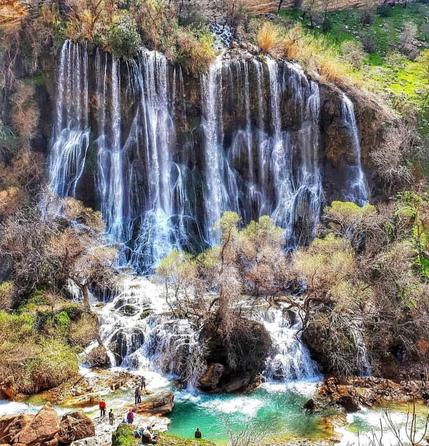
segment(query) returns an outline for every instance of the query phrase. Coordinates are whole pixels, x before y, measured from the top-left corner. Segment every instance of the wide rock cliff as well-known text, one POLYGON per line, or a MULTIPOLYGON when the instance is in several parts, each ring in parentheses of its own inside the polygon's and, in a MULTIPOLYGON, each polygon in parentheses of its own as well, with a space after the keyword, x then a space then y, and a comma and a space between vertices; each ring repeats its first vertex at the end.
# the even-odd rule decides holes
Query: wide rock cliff
MULTIPOLYGON (((123 246, 123 259, 130 261, 141 271, 150 271, 155 263, 173 248, 199 251, 217 242, 216 222, 225 210, 232 210, 240 214, 245 223, 267 213, 284 229, 289 248, 307 242, 313 237, 323 205, 334 199, 353 201, 361 205, 379 192, 374 190, 369 153, 382 142, 386 119, 391 119, 373 99, 357 91, 344 91, 306 75, 297 65, 235 50, 226 53, 213 63, 207 74, 197 78, 186 75, 179 66, 171 65, 163 55, 156 52, 143 50, 135 60, 122 62, 96 48, 66 41, 57 52, 40 59, 36 94, 41 112, 39 132, 34 139, 34 148, 45 151, 48 161, 48 179, 51 190, 61 196, 73 196, 102 211, 110 239, 123 246)), ((16 71, 23 77, 27 76, 25 67, 17 62, 16 71)))

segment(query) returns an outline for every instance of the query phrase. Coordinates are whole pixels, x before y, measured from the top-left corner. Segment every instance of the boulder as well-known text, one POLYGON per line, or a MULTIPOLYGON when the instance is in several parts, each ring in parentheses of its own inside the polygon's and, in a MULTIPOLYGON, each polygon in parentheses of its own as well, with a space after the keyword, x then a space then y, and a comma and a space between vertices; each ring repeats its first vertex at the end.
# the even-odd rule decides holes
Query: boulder
POLYGON ((96 368, 107 368, 111 367, 111 362, 107 352, 106 348, 103 344, 99 344, 98 346, 94 348, 87 354, 86 358, 86 362, 89 367, 96 368))
POLYGON ((220 380, 224 372, 225 368, 222 364, 217 363, 209 364, 206 371, 199 381, 199 387, 203 390, 207 391, 214 390, 218 387, 220 380))
POLYGON ((24 444, 28 446, 38 445, 51 440, 56 436, 59 431, 60 425, 58 416, 56 412, 48 402, 32 419, 31 421, 23 426, 22 430, 15 435, 12 442, 17 443, 24 444))
POLYGON ((74 441, 94 436, 95 434, 95 427, 93 421, 88 416, 81 412, 73 412, 63 416, 61 419, 59 432, 58 437, 59 442, 62 443, 68 444, 74 441))
POLYGON ((316 409, 316 404, 314 400, 315 399, 309 399, 304 405, 303 407, 306 411, 310 413, 314 413, 316 409))
POLYGON ((234 392, 240 390, 245 390, 255 382, 265 368, 265 362, 271 350, 272 345, 271 338, 264 326, 258 322, 246 319, 242 317, 235 316, 230 322, 229 335, 225 336, 224 325, 220 318, 212 317, 205 324, 200 335, 200 343, 205 346, 205 359, 208 364, 219 364, 216 369, 208 370, 208 375, 203 377, 202 383, 212 384, 218 379, 215 391, 234 392), (220 365, 225 368, 219 377, 220 365))
POLYGON ((153 394, 148 397, 145 397, 141 403, 135 406, 135 411, 140 414, 160 415, 162 416, 171 413, 174 407, 174 394, 171 392, 160 392, 162 393, 153 394))
POLYGON ((336 403, 345 409, 347 413, 354 413, 359 411, 360 409, 359 405, 354 399, 351 395, 344 395, 339 397, 336 401, 336 403))
POLYGON ((17 415, 4 416, 0 417, 0 443, 6 443, 10 444, 15 437, 26 425, 30 424, 33 417, 32 415, 25 415, 21 414, 17 415))

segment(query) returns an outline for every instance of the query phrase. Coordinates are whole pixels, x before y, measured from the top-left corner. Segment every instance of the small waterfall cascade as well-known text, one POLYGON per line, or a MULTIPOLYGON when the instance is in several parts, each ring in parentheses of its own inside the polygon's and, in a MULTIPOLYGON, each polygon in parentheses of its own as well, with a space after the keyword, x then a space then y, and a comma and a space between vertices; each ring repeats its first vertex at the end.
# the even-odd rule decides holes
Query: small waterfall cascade
POLYGON ((361 375, 364 376, 368 376, 372 374, 372 368, 371 363, 367 349, 365 341, 362 334, 362 326, 363 324, 361 320, 354 320, 350 322, 350 332, 357 351, 357 360, 356 362, 361 375))
POLYGON ((89 125, 89 119, 88 54, 86 45, 75 45, 66 40, 61 50, 59 61, 56 106, 56 120, 53 128, 51 149, 49 160, 49 185, 51 190, 59 196, 75 196, 77 187, 84 169, 89 143, 90 130, 89 125))
MULTIPOLYGON (((140 273, 151 273, 162 258, 174 249, 198 252, 219 242, 216 223, 225 210, 237 212, 245 224, 263 215, 269 215, 284 229, 289 250, 314 238, 324 200, 320 126, 321 114, 319 85, 307 77, 299 67, 291 63, 225 55, 218 58, 199 81, 187 79, 179 67, 171 65, 162 54, 142 49, 136 59, 125 63, 98 49, 89 55, 86 46, 66 41, 59 55, 56 116, 50 155, 50 186, 52 191, 62 197, 69 195, 88 202, 102 211, 109 241, 121 247, 120 265, 130 264, 140 273)), ((368 191, 360 160, 360 144, 352 103, 344 95, 341 113, 351 140, 347 166, 346 198, 362 205, 368 201, 368 191)))
POLYGON ((272 308, 262 314, 260 320, 270 334, 273 344, 273 353, 267 360, 265 375, 268 380, 279 380, 287 382, 297 380, 310 380, 319 377, 320 375, 317 365, 311 358, 309 352, 300 339, 300 331, 302 327, 301 321, 298 315, 293 312, 284 312, 282 309, 272 308))
POLYGON ((361 149, 359 132, 356 121, 354 106, 350 99, 345 95, 343 93, 342 100, 342 115, 350 134, 350 140, 351 150, 349 153, 351 158, 347 167, 347 179, 345 199, 348 201, 354 202, 362 206, 368 203, 369 195, 367 180, 362 168, 361 157, 361 149))
MULTIPOLYGON (((93 307, 99 316, 100 324, 100 337, 108 352, 112 366, 127 368, 141 372, 151 372, 153 377, 159 373, 169 376, 180 376, 188 378, 192 381, 192 377, 197 375, 196 369, 200 366, 200 349, 197 337, 188 320, 178 320, 169 314, 163 288, 143 277, 126 275, 120 282, 117 295, 109 302, 102 307, 93 307)), ((91 345, 89 350, 95 346, 91 345)))
MULTIPOLYGON (((160 374, 170 377, 181 377, 191 386, 196 386, 198 377, 205 371, 205 363, 198 333, 187 319, 175 319, 167 305, 163 287, 141 276, 124 275, 121 279, 115 297, 103 306, 95 305, 94 310, 98 315, 100 323, 100 337, 107 350, 112 366, 127 368, 142 373, 148 373, 155 377, 160 374)), ((269 332, 273 342, 273 353, 267 360, 265 374, 266 379, 270 381, 289 381, 314 379, 319 376, 317 365, 311 359, 308 351, 299 339, 299 333, 301 326, 299 317, 294 313, 285 312, 280 308, 259 309, 252 317, 262 323, 269 332)), ((96 343, 87 348, 91 350, 96 343)))

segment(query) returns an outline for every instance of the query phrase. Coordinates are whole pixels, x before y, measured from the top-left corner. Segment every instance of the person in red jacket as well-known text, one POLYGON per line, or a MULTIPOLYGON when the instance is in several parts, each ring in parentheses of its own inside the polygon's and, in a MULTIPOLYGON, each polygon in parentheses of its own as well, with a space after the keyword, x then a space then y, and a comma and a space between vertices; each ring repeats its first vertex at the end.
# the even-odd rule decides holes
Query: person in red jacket
POLYGON ((104 418, 106 414, 106 402, 103 400, 102 399, 99 403, 100 414, 100 418, 104 418))

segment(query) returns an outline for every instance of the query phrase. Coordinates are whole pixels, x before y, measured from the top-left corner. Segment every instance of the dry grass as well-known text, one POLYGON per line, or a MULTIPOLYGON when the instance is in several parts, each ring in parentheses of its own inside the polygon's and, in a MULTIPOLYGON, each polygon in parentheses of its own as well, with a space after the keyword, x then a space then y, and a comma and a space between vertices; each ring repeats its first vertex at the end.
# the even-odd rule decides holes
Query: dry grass
POLYGON ((10 0, 0 0, 0 27, 8 27, 20 24, 20 23, 28 14, 28 10, 26 5, 22 1, 10 0))
POLYGON ((278 42, 279 36, 278 30, 276 26, 269 22, 265 22, 259 30, 257 34, 257 42, 259 47, 262 51, 266 53, 270 53, 274 49, 278 42))
POLYGON ((335 50, 325 44, 322 39, 319 39, 305 32, 299 24, 290 29, 282 38, 280 42, 274 48, 276 55, 282 57, 299 62, 306 70, 315 71, 320 75, 323 80, 339 84, 345 83, 356 85, 360 84, 359 78, 351 65, 345 61, 341 59, 340 55, 336 54, 335 50))

